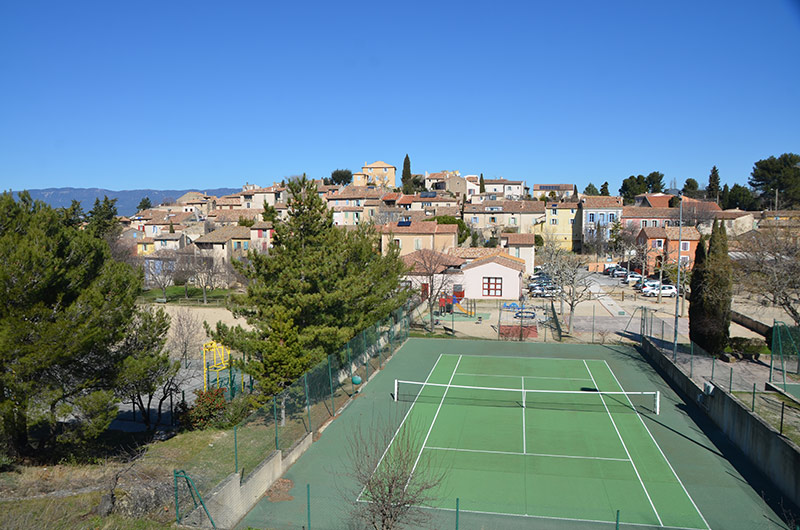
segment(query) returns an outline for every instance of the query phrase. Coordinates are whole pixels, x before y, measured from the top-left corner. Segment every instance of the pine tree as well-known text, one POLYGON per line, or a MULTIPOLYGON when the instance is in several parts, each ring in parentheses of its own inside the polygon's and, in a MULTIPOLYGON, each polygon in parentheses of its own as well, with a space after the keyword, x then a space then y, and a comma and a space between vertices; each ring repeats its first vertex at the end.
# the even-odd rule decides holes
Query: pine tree
POLYGON ((599 192, 597 188, 590 182, 586 187, 583 192, 584 195, 595 196, 599 195, 599 192))
POLYGON ((603 196, 610 196, 609 185, 607 181, 601 185, 600 191, 600 195, 603 196))
POLYGON ((719 205, 723 209, 730 209, 730 190, 728 184, 725 184, 720 195, 719 205))
POLYGON ((486 189, 485 188, 485 183, 483 174, 481 172, 479 180, 479 193, 485 193, 486 189))
POLYGON ((377 252, 378 237, 372 225, 362 224, 354 231, 347 231, 333 225, 332 214, 317 194, 313 182, 303 177, 289 180, 288 219, 276 225, 273 247, 268 256, 251 252, 247 261, 234 264, 248 281, 247 294, 232 297, 229 307, 234 313, 245 316, 252 329, 248 331, 218 323, 213 335, 215 339, 247 355, 249 360, 245 370, 256 378, 264 395, 274 395, 328 355, 337 352, 352 336, 383 318, 405 301, 405 295, 398 288, 405 266, 395 251, 385 256, 377 252))
POLYGON ((137 212, 139 212, 152 208, 152 204, 150 199, 148 198, 150 197, 144 197, 140 202, 137 207, 137 212))
POLYGON ((646 178, 647 188, 650 193, 659 193, 663 192, 663 173, 655 171, 650 173, 646 178))
POLYGON ((708 200, 712 200, 719 204, 720 200, 720 178, 717 167, 713 166, 710 173, 709 178, 708 184, 706 188, 706 197, 708 200))
POLYGON ((414 188, 413 177, 411 172, 410 159, 407 153, 404 159, 401 181, 402 185, 402 192, 405 194, 414 194, 414 188))
POLYGON ((116 206, 117 199, 110 199, 105 195, 102 202, 97 197, 93 206, 88 215, 88 222, 86 228, 87 232, 99 238, 114 238, 121 230, 119 225, 116 220, 117 211, 116 206))
POLYGON ((31 199, 29 194, 22 192, 17 203, 9 192, 0 197, 0 353, 0 451, 15 456, 33 451, 28 439, 28 428, 36 421, 40 441, 34 451, 38 454, 52 453, 60 422, 70 419, 69 429, 75 428, 76 435, 99 434, 111 420, 108 413, 115 400, 111 391, 123 359, 115 346, 122 337, 131 317, 141 283, 139 275, 127 265, 113 261, 107 243, 71 225, 68 214, 31 199))

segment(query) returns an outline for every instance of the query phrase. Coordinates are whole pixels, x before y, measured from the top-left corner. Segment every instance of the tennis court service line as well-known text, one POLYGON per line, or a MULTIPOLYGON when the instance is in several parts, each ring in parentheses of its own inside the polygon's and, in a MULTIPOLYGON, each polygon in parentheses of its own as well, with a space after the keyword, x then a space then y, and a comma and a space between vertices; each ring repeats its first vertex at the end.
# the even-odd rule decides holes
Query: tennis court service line
POLYGON ((631 461, 626 458, 600 457, 589 456, 534 453, 506 451, 485 450, 454 448, 442 447, 426 446, 425 449, 443 451, 465 452, 474 453, 495 454, 517 456, 525 456, 544 457, 555 458, 578 459, 625 462, 631 461))
POLYGON ((456 375, 461 376, 485 377, 500 378, 517 378, 522 377, 530 379, 560 380, 575 381, 591 381, 591 379, 587 378, 554 377, 540 376, 532 376, 528 375, 524 376, 514 375, 502 375, 486 374, 464 373, 463 372, 456 375))
POLYGON ((432 421, 415 462, 409 475, 409 481, 410 481, 418 464, 424 450, 437 418, 445 399, 448 391, 463 356, 459 355, 459 356, 441 400, 432 421))
MULTIPOLYGON (((598 394, 608 415, 632 466, 634 471, 655 514, 659 524, 663 526, 663 523, 657 511, 646 487, 631 456, 629 451, 608 407, 602 394, 598 394)), ((599 388, 585 359, 583 362, 587 371, 592 379, 595 386, 599 391, 599 388)))
MULTIPOLYGON (((380 458, 373 471, 373 475, 382 462, 407 419, 416 403, 416 398, 404 416, 400 424, 380 458)), ((427 383, 444 354, 440 354, 430 371, 425 381, 427 383)), ((366 488, 366 484, 357 497, 356 501, 359 501, 366 488)))
MULTIPOLYGON (((640 414, 637 414, 643 426, 673 474, 705 525, 710 530, 710 526, 691 497, 686 488, 680 479, 669 461, 642 418, 640 414)), ((624 391, 624 389, 611 368, 605 360, 602 360, 611 374, 619 388, 624 391)), ((632 404, 628 398, 628 402, 632 404)))

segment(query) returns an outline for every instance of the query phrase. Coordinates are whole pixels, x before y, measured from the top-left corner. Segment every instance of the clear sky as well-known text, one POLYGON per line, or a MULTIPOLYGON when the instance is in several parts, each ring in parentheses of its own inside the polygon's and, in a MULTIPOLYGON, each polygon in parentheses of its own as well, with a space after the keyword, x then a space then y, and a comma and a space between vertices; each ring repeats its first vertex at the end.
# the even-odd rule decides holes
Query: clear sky
POLYGON ((796 0, 654 1, 509 1, 297 2, 247 1, 6 1, 0 3, 0 182, 2 190, 69 186, 117 189, 237 187, 247 182, 264 185, 301 172, 319 179, 337 168, 359 169, 363 163, 383 160, 400 168, 408 152, 414 173, 450 170, 543 183, 609 184, 614 194, 627 175, 662 171, 666 184, 692 177, 705 185, 711 166, 717 165, 724 183, 745 183, 756 160, 788 152, 800 153, 800 2, 796 0))

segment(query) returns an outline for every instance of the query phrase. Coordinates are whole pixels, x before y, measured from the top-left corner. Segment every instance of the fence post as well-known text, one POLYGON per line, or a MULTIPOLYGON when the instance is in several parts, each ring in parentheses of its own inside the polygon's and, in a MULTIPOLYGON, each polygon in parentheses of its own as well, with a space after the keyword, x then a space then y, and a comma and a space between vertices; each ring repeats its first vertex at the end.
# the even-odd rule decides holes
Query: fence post
POLYGON ((616 512, 616 530, 619 530, 620 512, 618 509, 616 512))
POLYGON ((179 501, 178 494, 178 481, 177 470, 173 469, 174 487, 175 506, 176 516, 176 523, 180 523, 179 501))
POLYGON ((308 530, 311 530, 311 517, 310 496, 310 484, 307 484, 307 518, 308 530))
POLYGON ((730 393, 734 392, 733 391, 732 383, 733 379, 733 367, 731 367, 730 370, 729 390, 730 393))
POLYGON ((711 377, 711 381, 713 381, 714 380, 715 364, 716 357, 714 356, 712 356, 712 366, 711 377))
POLYGON ((277 394, 273 398, 273 418, 275 426, 275 449, 279 451, 279 430, 277 416, 277 394))
POLYGON ((592 309, 592 335, 591 342, 593 345, 594 341, 595 323, 595 307, 593 304, 592 309))
POLYGON ((456 530, 458 530, 459 526, 459 498, 456 498, 456 521, 455 526, 456 530))
POLYGON ((693 347, 692 349, 690 359, 690 379, 694 378, 693 377, 693 347))
POLYGON ((782 402, 781 407, 780 429, 780 433, 782 436, 783 432, 784 416, 785 406, 785 402, 782 402))
POLYGON ((664 339, 664 326, 665 324, 663 320, 661 322, 662 325, 661 328, 661 340, 663 343, 664 339))
POLYGON ((238 426, 234 426, 234 449, 235 469, 235 473, 238 473, 238 443, 237 432, 238 426))
POLYGON ((311 424, 310 405, 309 393, 308 389, 307 378, 307 371, 304 375, 304 385, 306 402, 308 421, 308 432, 314 432, 311 424))
POLYGON ((328 357, 328 368, 330 385, 331 397, 331 416, 335 416, 336 410, 335 405, 333 380, 332 375, 331 358, 331 354, 328 357))
POLYGON ((752 399, 751 412, 754 412, 755 403, 756 389, 756 383, 753 383, 753 390, 752 399))

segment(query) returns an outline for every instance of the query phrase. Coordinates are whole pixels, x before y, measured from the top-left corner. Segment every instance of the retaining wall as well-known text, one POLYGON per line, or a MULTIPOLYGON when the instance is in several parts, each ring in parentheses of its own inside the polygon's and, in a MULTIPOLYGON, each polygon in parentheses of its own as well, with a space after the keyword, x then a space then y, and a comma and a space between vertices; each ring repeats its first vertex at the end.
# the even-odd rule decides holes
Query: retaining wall
POLYGON ((731 310, 731 320, 736 323, 767 338, 772 334, 772 327, 749 317, 741 313, 731 310))
MULTIPOLYGON (((274 451, 251 472, 247 479, 243 483, 241 471, 232 474, 219 484, 204 501, 218 529, 233 528, 252 508, 276 480, 282 476, 285 472, 312 444, 313 433, 308 433, 289 450, 284 453, 280 451, 274 451)), ((184 518, 181 526, 203 527, 210 528, 211 524, 202 507, 200 505, 184 518)))
POLYGON ((702 389, 664 355, 649 339, 645 338, 642 348, 645 357, 664 374, 685 397, 696 402, 709 417, 761 472, 762 471, 781 493, 797 508, 800 504, 800 447, 782 436, 777 431, 754 414, 743 404, 726 391, 716 385, 710 396, 704 395, 702 389))

